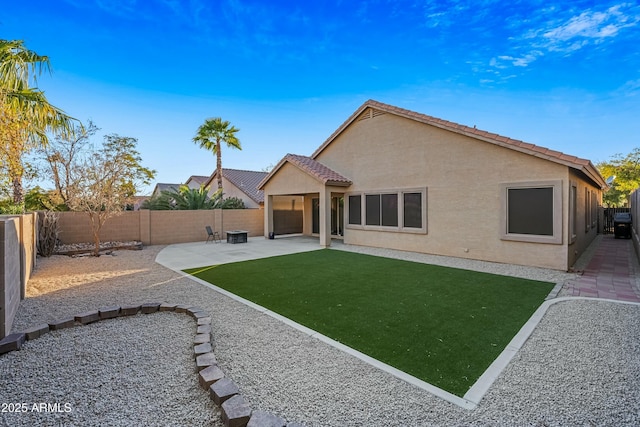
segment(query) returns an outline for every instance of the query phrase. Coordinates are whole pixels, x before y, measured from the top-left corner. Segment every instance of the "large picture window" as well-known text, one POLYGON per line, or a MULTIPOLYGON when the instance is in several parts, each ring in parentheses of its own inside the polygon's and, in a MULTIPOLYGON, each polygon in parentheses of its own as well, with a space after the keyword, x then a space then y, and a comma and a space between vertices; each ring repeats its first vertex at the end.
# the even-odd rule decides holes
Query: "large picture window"
POLYGON ((547 243, 562 243, 562 209, 561 182, 556 180, 551 182, 506 184, 502 185, 502 201, 503 205, 502 238, 506 240, 514 240, 547 243))
POLYGON ((426 233, 426 189, 415 189, 417 190, 385 191, 349 195, 346 199, 348 204, 348 228, 355 228, 393 230, 414 233, 426 233))

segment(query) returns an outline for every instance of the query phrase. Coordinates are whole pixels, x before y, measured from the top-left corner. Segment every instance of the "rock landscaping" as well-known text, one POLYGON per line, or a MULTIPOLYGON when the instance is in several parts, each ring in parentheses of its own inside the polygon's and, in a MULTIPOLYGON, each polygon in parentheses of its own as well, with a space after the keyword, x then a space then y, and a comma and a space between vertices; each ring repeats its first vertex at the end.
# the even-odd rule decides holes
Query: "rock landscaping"
POLYGON ((112 306, 92 311, 86 312, 70 317, 29 328, 23 332, 10 334, 0 341, 0 355, 21 349, 25 341, 39 338, 51 330, 57 330, 86 325, 97 321, 111 319, 118 317, 135 315, 139 313, 149 314, 161 311, 174 311, 189 315, 198 323, 193 348, 196 367, 200 385, 210 392, 211 399, 222 409, 222 421, 226 427, 244 427, 248 426, 261 427, 286 427, 290 425, 300 426, 300 423, 288 424, 284 419, 262 411, 253 411, 248 403, 242 396, 238 387, 231 379, 227 378, 222 370, 218 365, 213 350, 211 330, 211 318, 202 308, 189 306, 163 303, 146 303, 136 306, 112 306))

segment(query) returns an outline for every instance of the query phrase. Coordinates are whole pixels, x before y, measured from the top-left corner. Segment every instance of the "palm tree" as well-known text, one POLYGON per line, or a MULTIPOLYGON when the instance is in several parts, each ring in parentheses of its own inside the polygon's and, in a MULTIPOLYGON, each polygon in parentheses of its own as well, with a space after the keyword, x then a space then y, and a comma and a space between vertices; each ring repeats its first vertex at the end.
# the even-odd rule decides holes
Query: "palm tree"
POLYGON ((6 163, 13 162, 7 173, 13 185, 13 197, 15 205, 21 205, 23 201, 22 176, 24 172, 23 155, 35 147, 48 145, 47 132, 62 134, 72 133, 75 120, 56 107, 50 104, 43 92, 36 88, 37 78, 45 70, 50 72, 50 64, 48 56, 42 56, 26 48, 21 40, 0 40, 0 114, 3 120, 12 125, 14 132, 0 135, 2 152, 0 154, 6 157, 6 163))
POLYGON ((240 140, 234 135, 240 130, 232 126, 229 121, 224 121, 218 117, 205 120, 204 124, 199 127, 196 135, 193 139, 194 143, 199 144, 200 148, 204 148, 216 154, 217 164, 216 170, 217 176, 218 189, 222 191, 222 171, 221 148, 221 143, 225 142, 228 147, 232 147, 241 150, 240 140))
POLYGON ((209 198, 208 195, 209 188, 202 186, 198 189, 193 189, 183 184, 178 190, 166 190, 162 192, 160 197, 168 200, 172 209, 183 210, 189 210, 212 209, 216 207, 222 197, 222 192, 219 190, 214 193, 213 197, 209 198))

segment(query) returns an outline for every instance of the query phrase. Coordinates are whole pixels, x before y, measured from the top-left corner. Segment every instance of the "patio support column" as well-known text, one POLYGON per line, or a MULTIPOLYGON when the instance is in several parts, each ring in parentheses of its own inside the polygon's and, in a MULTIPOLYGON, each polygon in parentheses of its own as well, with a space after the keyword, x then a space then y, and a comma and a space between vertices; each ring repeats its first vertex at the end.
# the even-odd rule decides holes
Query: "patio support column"
POLYGON ((264 238, 268 238, 270 232, 273 232, 274 228, 273 215, 273 196, 269 195, 264 198, 264 238))
POLYGON ((320 247, 329 247, 331 244, 331 190, 324 185, 320 192, 319 203, 319 215, 320 247))

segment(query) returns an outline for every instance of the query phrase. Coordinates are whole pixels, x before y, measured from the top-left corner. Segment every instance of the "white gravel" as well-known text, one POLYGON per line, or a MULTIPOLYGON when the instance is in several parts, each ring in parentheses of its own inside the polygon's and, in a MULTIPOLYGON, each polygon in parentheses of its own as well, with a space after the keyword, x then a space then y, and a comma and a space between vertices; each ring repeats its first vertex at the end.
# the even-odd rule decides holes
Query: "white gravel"
POLYGON ((192 343, 195 330, 195 321, 184 314, 163 312, 106 320, 84 326, 50 332, 36 340, 26 342, 21 350, 3 355, 0 359, 0 403, 7 404, 2 414, 3 426, 69 425, 151 426, 172 425, 207 426, 218 425, 220 418, 219 411, 198 384, 192 352, 192 343), (13 412, 16 403, 20 403, 19 412, 13 412))
MULTIPOLYGON (((226 375, 232 378, 252 407, 310 426, 530 425, 535 426, 590 425, 640 425, 640 306, 581 300, 560 303, 551 307, 532 336, 474 410, 464 410, 376 369, 363 362, 152 262, 160 248, 153 247, 138 251, 117 252, 115 257, 77 258, 55 257, 41 261, 30 287, 30 297, 22 303, 13 329, 17 331, 40 322, 107 305, 159 301, 199 305, 211 313, 217 360, 226 375)), ((7 425, 219 425, 219 419, 205 392, 197 386, 190 349, 192 320, 181 314, 159 313, 115 320, 53 333, 25 345, 24 350, 0 356, 0 402, 72 399, 72 414, 2 414, 7 425), (66 424, 64 416, 74 417, 74 421, 66 424), (89 388, 90 394, 78 391, 89 388)))

